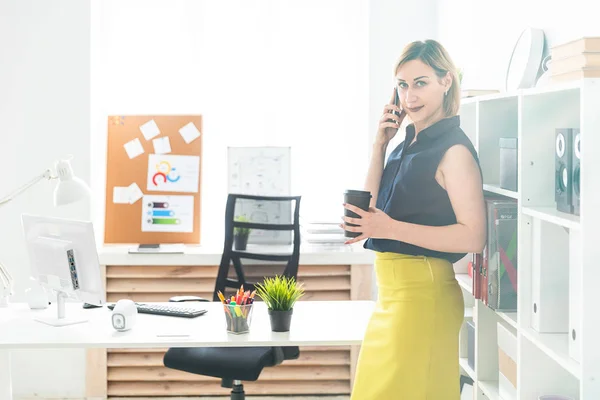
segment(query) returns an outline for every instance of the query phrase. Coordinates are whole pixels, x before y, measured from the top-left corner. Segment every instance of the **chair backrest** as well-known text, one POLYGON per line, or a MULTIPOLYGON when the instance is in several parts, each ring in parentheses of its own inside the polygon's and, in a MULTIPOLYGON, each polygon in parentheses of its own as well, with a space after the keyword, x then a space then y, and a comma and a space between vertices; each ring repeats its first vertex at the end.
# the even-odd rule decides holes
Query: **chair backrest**
MULTIPOLYGON (((281 275, 297 278, 300 249, 300 229, 299 216, 301 196, 266 196, 235 194, 229 194, 227 201, 225 213, 225 235, 224 246, 213 295, 213 301, 219 301, 217 294, 220 290, 226 296, 238 289, 243 285, 245 290, 254 290, 257 282, 268 276, 281 275), (250 244, 246 250, 234 250, 234 238, 235 228, 248 228, 262 232, 292 232, 291 244, 250 244), (276 223, 270 221, 262 222, 256 222, 257 217, 247 216, 249 222, 236 221, 236 207, 243 203, 255 205, 245 208, 254 210, 259 209, 274 209, 267 204, 278 204, 275 208, 280 211, 280 221, 276 223)), ((260 215, 264 216, 269 214, 261 212, 260 215)))

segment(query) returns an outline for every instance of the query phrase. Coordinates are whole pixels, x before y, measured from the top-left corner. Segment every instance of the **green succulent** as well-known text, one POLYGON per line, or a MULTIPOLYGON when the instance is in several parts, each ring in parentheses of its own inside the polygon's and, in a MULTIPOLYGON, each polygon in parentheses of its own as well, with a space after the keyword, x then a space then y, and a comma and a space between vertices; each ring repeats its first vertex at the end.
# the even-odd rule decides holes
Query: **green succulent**
POLYGON ((296 281, 294 277, 279 276, 279 275, 273 278, 265 278, 263 282, 255 284, 256 294, 260 297, 270 310, 277 311, 288 311, 292 309, 296 301, 304 295, 304 291, 303 284, 296 281))

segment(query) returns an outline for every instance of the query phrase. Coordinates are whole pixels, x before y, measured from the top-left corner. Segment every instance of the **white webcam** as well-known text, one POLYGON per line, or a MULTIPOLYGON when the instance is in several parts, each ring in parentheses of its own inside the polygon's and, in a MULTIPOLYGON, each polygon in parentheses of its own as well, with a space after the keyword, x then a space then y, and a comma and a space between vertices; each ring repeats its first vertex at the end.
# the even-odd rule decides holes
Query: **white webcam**
POLYGON ((126 331, 132 328, 135 322, 138 312, 135 302, 129 299, 121 299, 114 306, 111 318, 112 324, 114 329, 118 331, 126 331))

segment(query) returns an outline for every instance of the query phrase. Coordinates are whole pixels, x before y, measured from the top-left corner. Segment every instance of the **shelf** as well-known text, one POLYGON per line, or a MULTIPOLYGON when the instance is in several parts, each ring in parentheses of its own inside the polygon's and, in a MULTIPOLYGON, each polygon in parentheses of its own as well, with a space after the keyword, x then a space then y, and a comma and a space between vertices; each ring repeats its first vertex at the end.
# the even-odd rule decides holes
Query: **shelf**
POLYGON ((500 400, 499 389, 498 381, 479 381, 479 386, 481 390, 485 395, 488 398, 492 400, 500 400))
POLYGON ((530 341, 567 371, 577 378, 580 378, 580 365, 569 356, 568 333, 539 333, 531 328, 526 328, 522 330, 523 335, 530 341))
MULTIPOLYGON (((515 398, 532 399, 543 393, 561 392, 577 399, 581 396, 600 399, 600 386, 592 384, 587 377, 594 373, 593 367, 569 357, 569 347, 574 345, 569 334, 538 333, 529 323, 535 311, 531 307, 533 300, 539 301, 539 294, 560 292, 562 297, 556 300, 557 306, 577 316, 578 321, 572 321, 580 338, 597 333, 594 325, 581 323, 585 316, 594 313, 594 279, 596 275, 593 261, 597 251, 592 237, 583 229, 587 226, 600 226, 600 213, 583 210, 585 217, 558 211, 555 204, 555 177, 556 130, 562 128, 580 129, 581 134, 600 131, 600 121, 595 104, 600 103, 600 78, 589 78, 474 97, 461 100, 461 125, 476 147, 483 176, 483 186, 485 197, 495 197, 518 203, 518 235, 505 236, 506 251, 509 247, 519 263, 518 310, 493 310, 474 296, 473 280, 464 264, 471 256, 455 266, 456 276, 465 298, 465 305, 475 304, 475 368, 468 368, 465 333, 466 321, 461 329, 460 355, 459 362, 462 375, 476 375, 481 381, 474 379, 478 400, 501 400, 498 381, 501 357, 498 353, 498 326, 506 328, 517 339, 510 342, 511 357, 518 363, 519 384, 515 398), (499 149, 502 138, 518 139, 517 168, 519 186, 509 190, 500 187, 502 157, 506 155, 499 149), (551 270, 553 279, 539 281, 539 274, 551 270)), ((600 181, 594 178, 600 173, 599 162, 587 159, 587 153, 581 153, 582 160, 594 170, 581 178, 582 187, 589 188, 579 202, 583 204, 598 204, 600 181)), ((580 354, 600 359, 600 345, 591 339, 578 343, 580 354)), ((600 148, 600 136, 592 134, 586 147, 600 148)))
POLYGON ((474 96, 470 97, 461 97, 460 103, 461 107, 467 105, 472 105, 476 104, 479 100, 479 97, 481 96, 474 96))
POLYGON ((578 230, 580 227, 580 217, 575 215, 561 212, 552 207, 523 207, 522 210, 523 214, 561 226, 571 229, 578 230))
MULTIPOLYGON (((521 96, 544 95, 542 94, 580 89, 582 85, 583 81, 582 79, 565 82, 555 83, 551 83, 544 86, 509 91, 505 91, 498 93, 494 93, 470 97, 461 98, 461 104, 471 104, 483 101, 495 100, 521 96)), ((587 78, 590 80, 599 80, 592 78, 587 78)))
POLYGON ((496 314, 514 328, 517 329, 517 312, 501 312, 497 311, 496 314))
POLYGON ((575 90, 580 88, 582 84, 582 80, 574 80, 572 81, 556 83, 551 83, 545 86, 523 89, 521 91, 522 96, 542 95, 548 93, 559 92, 569 90, 575 90))
POLYGON ((510 99, 516 99, 518 96, 519 92, 517 91, 504 91, 506 92, 495 93, 491 93, 478 96, 474 97, 480 102, 487 101, 501 100, 510 99))
POLYGON ((471 277, 466 273, 461 273, 455 275, 458 282, 461 287, 469 293, 472 294, 473 290, 472 285, 472 277, 471 277))
POLYGON ((465 357, 461 357, 459 360, 459 364, 460 366, 470 378, 474 381, 476 381, 476 376, 475 372, 470 366, 468 363, 468 359, 465 357))
POLYGON ((513 191, 502 188, 499 185, 495 184, 483 184, 483 189, 486 191, 490 192, 515 199, 518 199, 518 192, 513 191))

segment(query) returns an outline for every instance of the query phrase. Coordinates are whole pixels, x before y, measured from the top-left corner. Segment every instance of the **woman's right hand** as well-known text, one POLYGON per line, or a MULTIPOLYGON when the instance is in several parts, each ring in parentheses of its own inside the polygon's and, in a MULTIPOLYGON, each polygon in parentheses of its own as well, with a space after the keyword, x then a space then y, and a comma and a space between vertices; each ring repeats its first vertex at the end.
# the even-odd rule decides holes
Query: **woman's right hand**
POLYGON ((383 114, 380 119, 376 139, 376 144, 386 145, 394 138, 400 126, 406 115, 405 111, 395 104, 396 89, 394 89, 390 103, 385 105, 383 114), (398 116, 395 112, 396 112, 400 115, 398 116))

